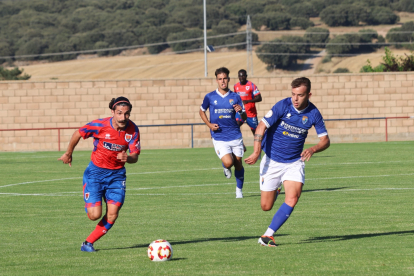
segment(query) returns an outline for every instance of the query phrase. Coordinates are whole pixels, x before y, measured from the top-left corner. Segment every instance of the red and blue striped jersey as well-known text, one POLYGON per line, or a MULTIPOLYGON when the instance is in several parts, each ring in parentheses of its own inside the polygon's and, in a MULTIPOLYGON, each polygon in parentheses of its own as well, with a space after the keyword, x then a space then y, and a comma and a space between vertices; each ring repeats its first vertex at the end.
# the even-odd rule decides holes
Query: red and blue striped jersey
POLYGON ((117 156, 119 152, 129 150, 130 154, 136 153, 140 155, 140 135, 138 127, 132 121, 128 121, 127 125, 123 131, 119 131, 115 130, 112 124, 112 117, 107 117, 109 118, 98 119, 91 122, 80 128, 79 131, 84 140, 90 137, 94 137, 94 148, 91 155, 92 163, 101 168, 112 169, 119 169, 125 166, 125 162, 118 161, 117 156))
MULTIPOLYGON (((254 99, 255 96, 260 94, 260 93, 256 85, 250 81, 246 81, 248 82, 244 85, 243 85, 239 82, 234 85, 234 92, 235 92, 240 96, 243 101, 246 100, 250 100, 254 99)), ((255 103, 247 103, 244 105, 247 116, 247 117, 251 118, 253 117, 257 117, 257 109, 256 111, 255 103)))

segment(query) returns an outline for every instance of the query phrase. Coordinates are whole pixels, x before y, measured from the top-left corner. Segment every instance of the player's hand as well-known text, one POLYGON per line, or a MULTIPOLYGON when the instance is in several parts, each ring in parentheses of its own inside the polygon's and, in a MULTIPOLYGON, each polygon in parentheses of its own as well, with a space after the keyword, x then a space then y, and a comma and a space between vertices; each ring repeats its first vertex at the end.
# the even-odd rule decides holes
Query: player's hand
POLYGON ((209 124, 209 128, 213 131, 215 131, 219 129, 219 125, 217 124, 209 124))
POLYGON ((312 148, 307 148, 309 149, 305 149, 301 154, 301 160, 304 161, 309 161, 312 156, 315 152, 312 148))
POLYGON ((118 152, 117 159, 122 162, 126 162, 128 157, 127 153, 124 151, 123 151, 119 153, 118 152))
POLYGON ((253 152, 249 157, 244 160, 245 162, 246 163, 250 165, 254 165, 257 161, 259 157, 260 153, 257 153, 253 152))
POLYGON ((69 164, 70 168, 71 166, 72 158, 72 154, 70 154, 66 152, 67 153, 64 153, 60 158, 56 159, 59 160, 63 161, 64 164, 69 164))
POLYGON ((244 105, 250 102, 248 101, 250 100, 244 100, 242 101, 244 105))
POLYGON ((242 111, 242 107, 240 105, 236 104, 234 105, 233 106, 234 110, 237 112, 238 112, 242 111))

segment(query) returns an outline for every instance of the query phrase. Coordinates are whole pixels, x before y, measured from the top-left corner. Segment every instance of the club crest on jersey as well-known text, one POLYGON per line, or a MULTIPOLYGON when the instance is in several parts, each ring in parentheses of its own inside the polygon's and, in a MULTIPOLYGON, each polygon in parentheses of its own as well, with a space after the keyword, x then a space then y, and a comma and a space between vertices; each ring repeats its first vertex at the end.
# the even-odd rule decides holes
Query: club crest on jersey
POLYGON ((291 113, 288 113, 286 116, 287 119, 290 119, 291 115, 291 113))
POLYGON ((132 138, 132 135, 130 134, 126 134, 125 137, 126 142, 130 142, 132 138))
POLYGON ((261 183, 263 186, 264 182, 264 178, 262 177, 261 183))
POLYGON ((85 193, 85 200, 88 200, 89 198, 90 193, 88 192, 89 193, 85 193))
POLYGON ((308 117, 307 116, 303 116, 302 119, 302 123, 305 124, 308 122, 308 117))
POLYGON ((250 89, 250 86, 247 86, 245 87, 247 91, 248 90, 250 89))
POLYGON ((234 100, 232 99, 230 99, 229 102, 232 106, 234 104, 234 100))

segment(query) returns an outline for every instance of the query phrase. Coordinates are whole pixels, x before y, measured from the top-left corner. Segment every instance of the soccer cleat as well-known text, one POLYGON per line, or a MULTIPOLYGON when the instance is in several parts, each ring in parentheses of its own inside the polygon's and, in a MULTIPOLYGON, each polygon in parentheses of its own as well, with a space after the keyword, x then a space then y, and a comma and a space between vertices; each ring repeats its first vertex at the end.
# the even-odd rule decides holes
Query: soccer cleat
POLYGON ((83 242, 81 247, 81 251, 88 252, 94 252, 96 251, 93 246, 93 244, 85 241, 86 242, 83 242))
POLYGON ((275 247, 277 246, 273 237, 267 236, 261 236, 258 241, 258 243, 262 245, 262 246, 275 247))
POLYGON ((241 189, 236 189, 236 199, 239 198, 243 198, 243 194, 241 189))
POLYGON ((224 168, 223 170, 224 172, 224 176, 225 174, 226 178, 230 179, 232 175, 231 169, 224 168))
POLYGON ((276 191, 274 202, 275 202, 277 198, 281 191, 281 190, 280 186, 276 191))

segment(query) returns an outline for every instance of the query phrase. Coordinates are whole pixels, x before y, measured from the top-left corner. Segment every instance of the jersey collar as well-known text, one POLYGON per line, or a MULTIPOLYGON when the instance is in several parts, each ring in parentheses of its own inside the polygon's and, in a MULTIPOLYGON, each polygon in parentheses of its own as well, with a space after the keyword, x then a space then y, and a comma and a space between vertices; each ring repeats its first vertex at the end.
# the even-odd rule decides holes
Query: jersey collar
POLYGON ((218 90, 219 89, 216 89, 216 93, 222 97, 223 98, 225 98, 231 91, 230 89, 226 94, 222 95, 218 90))
POLYGON ((291 98, 291 102, 292 106, 295 110, 296 111, 298 112, 298 114, 304 113, 309 107, 310 105, 310 101, 308 101, 308 104, 306 108, 302 110, 298 110, 294 107, 292 100, 291 98))

